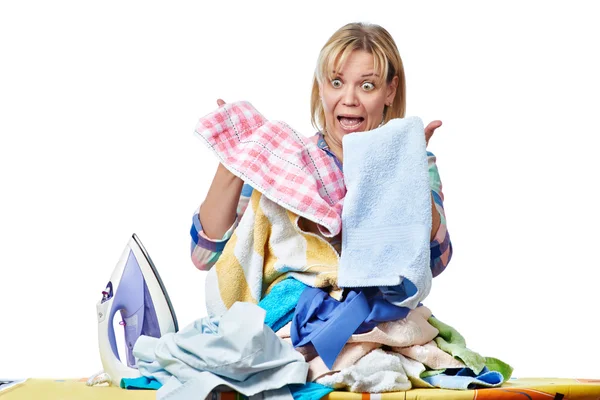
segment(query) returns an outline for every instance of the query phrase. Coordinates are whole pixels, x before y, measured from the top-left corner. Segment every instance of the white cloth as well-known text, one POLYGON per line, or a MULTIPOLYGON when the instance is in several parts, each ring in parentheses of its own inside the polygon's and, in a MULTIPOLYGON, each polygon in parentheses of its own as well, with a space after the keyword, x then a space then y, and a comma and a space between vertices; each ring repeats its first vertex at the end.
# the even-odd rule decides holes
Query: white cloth
POLYGON ((334 374, 321 377, 316 382, 335 389, 345 389, 354 392, 380 393, 385 392, 406 391, 417 387, 428 388, 434 387, 421 379, 420 374, 426 369, 423 364, 393 352, 387 352, 381 349, 376 349, 360 359, 357 363, 334 374))
POLYGON ((375 349, 360 359, 356 364, 331 375, 326 375, 318 379, 317 383, 333 388, 337 390, 342 389, 348 390, 353 392, 376 393, 398 391, 405 391, 411 389, 412 385, 403 367, 400 359, 395 355, 389 354, 380 349, 375 349))

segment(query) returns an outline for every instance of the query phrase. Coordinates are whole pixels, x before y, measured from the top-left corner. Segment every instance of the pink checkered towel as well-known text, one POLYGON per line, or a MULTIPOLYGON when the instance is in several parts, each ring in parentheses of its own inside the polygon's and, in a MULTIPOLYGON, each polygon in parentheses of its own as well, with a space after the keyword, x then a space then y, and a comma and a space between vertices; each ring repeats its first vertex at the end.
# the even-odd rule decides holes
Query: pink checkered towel
POLYGON ((215 153, 226 168, 271 200, 294 213, 318 224, 321 231, 326 237, 333 237, 341 231, 341 219, 343 200, 346 193, 343 175, 331 157, 317 147, 315 142, 301 135, 285 123, 278 121, 268 121, 248 102, 237 102, 223 105, 215 111, 199 120, 195 132, 215 153))

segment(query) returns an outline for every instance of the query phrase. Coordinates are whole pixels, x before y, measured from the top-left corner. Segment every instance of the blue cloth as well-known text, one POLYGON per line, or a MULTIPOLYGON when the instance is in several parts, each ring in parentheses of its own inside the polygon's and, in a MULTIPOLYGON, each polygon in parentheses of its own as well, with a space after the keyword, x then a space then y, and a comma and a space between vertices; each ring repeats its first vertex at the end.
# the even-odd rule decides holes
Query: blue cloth
POLYGON ((381 322, 396 321, 405 318, 411 310, 406 307, 400 307, 393 304, 386 300, 384 294, 377 288, 361 288, 359 289, 353 289, 362 291, 366 296, 369 304, 370 312, 366 319, 354 333, 357 334, 365 333, 372 330, 381 322))
POLYGON ((325 396, 334 391, 334 389, 317 383, 312 382, 308 382, 304 385, 296 384, 287 385, 294 399, 295 400, 318 400, 325 396))
POLYGON ((408 315, 409 309, 404 307, 397 307, 384 300, 377 288, 365 288, 361 290, 348 290, 342 302, 338 301, 332 298, 329 294, 318 288, 307 287, 303 292, 296 307, 290 333, 293 345, 299 347, 311 343, 326 365, 331 369, 337 357, 352 334, 366 332, 374 328, 378 323, 402 319, 408 315))
POLYGON ((121 388, 130 390, 143 389, 157 390, 161 388, 162 384, 159 381, 152 377, 141 376, 137 378, 122 378, 120 384, 121 388))
MULTIPOLYGON (((305 384, 291 384, 287 386, 290 391, 294 400, 318 400, 330 393, 334 391, 334 389, 314 382, 308 382, 305 384)), ((144 376, 136 378, 122 378, 120 385, 121 388, 130 390, 143 389, 158 390, 162 385, 160 382, 153 378, 152 379, 144 376)), ((247 398, 247 396, 239 395, 243 398, 247 398)))
POLYGON ((413 309, 428 295, 431 288, 432 273, 430 266, 430 239, 432 223, 431 206, 431 192, 423 123, 417 116, 401 119, 393 119, 381 127, 373 130, 345 135, 343 141, 344 178, 347 190, 342 211, 342 248, 337 283, 341 287, 356 287, 381 286, 387 300, 397 305, 413 309))
POLYGON ((302 293, 307 286, 303 283, 293 278, 289 278, 280 282, 274 286, 267 296, 266 296, 257 304, 266 311, 265 324, 270 327, 276 332, 292 320, 294 311, 302 293))
POLYGON ((176 333, 168 333, 159 338, 140 336, 134 346, 133 353, 136 357, 139 372, 144 376, 154 378, 164 385, 157 391, 157 400, 165 399, 174 400, 193 398, 204 399, 216 386, 226 386, 242 394, 249 396, 265 391, 277 391, 285 385, 305 383, 309 365, 304 361, 304 357, 276 335, 273 331, 263 323, 266 312, 255 304, 244 302, 235 302, 222 317, 207 317, 196 321, 176 333))
POLYGON ((502 374, 496 371, 491 371, 485 366, 479 375, 475 374, 470 368, 454 369, 448 369, 443 373, 423 378, 422 379, 433 386, 444 389, 457 389, 464 390, 482 386, 485 387, 496 387, 500 386, 504 380, 502 374))
POLYGON ((344 302, 337 304, 327 300, 330 296, 319 288, 307 288, 303 293, 297 306, 291 329, 291 337, 294 347, 300 347, 312 342, 315 349, 326 365, 331 369, 335 360, 350 337, 368 316, 370 311, 365 296, 362 292, 350 292, 344 302))

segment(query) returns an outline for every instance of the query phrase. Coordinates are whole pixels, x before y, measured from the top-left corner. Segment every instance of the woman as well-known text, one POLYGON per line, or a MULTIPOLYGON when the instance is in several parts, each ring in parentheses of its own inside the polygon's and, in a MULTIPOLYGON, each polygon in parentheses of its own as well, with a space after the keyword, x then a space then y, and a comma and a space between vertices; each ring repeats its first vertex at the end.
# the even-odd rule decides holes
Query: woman
MULTIPOLYGON (((406 101, 403 65, 395 42, 388 32, 380 26, 357 23, 352 23, 341 28, 330 38, 320 52, 314 76, 311 101, 312 123, 319 131, 313 138, 322 150, 334 159, 339 168, 343 170, 342 136, 358 132, 372 130, 394 118, 404 118, 406 101)), ((192 259, 197 268, 207 271, 214 265, 245 211, 252 189, 220 164, 204 201, 193 218, 192 231, 192 259)), ((433 153, 428 152, 429 171, 431 190, 432 218, 431 241, 431 267, 433 276, 437 276, 444 270, 451 258, 452 248, 447 230, 443 206, 442 188, 433 153)), ((315 223, 302 218, 300 228, 314 233, 329 241, 337 251, 341 251, 340 235, 333 238, 325 238, 320 233, 315 223)), ((441 121, 433 121, 424 129, 427 142, 436 129, 441 125, 441 121)), ((217 100, 219 106, 226 104, 221 100, 217 100)))

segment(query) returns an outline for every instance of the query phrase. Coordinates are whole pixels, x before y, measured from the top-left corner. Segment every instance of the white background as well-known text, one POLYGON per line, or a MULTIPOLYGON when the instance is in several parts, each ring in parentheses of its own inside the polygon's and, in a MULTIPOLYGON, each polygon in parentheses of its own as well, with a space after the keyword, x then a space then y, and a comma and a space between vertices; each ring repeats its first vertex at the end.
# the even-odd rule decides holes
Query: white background
POLYGON ((460 330, 473 350, 505 360, 515 367, 515 376, 600 377, 598 338, 598 238, 597 177, 600 25, 591 2, 471 2, 369 2, 241 2, 69 1, 9 1, 0 3, 0 377, 85 377, 100 370, 95 306, 131 233, 137 233, 153 258, 168 289, 182 327, 205 314, 203 295, 204 272, 196 271, 189 258, 191 216, 204 197, 216 166, 216 160, 192 132, 198 119, 216 108, 215 99, 248 100, 269 119, 283 120, 308 135, 314 132, 310 124, 309 101, 313 69, 319 50, 332 33, 347 22, 363 21, 381 24, 394 36, 403 58, 407 80, 407 114, 444 122, 429 144, 437 157, 444 188, 448 224, 455 252, 448 269, 435 282, 427 303, 437 317, 460 330))

